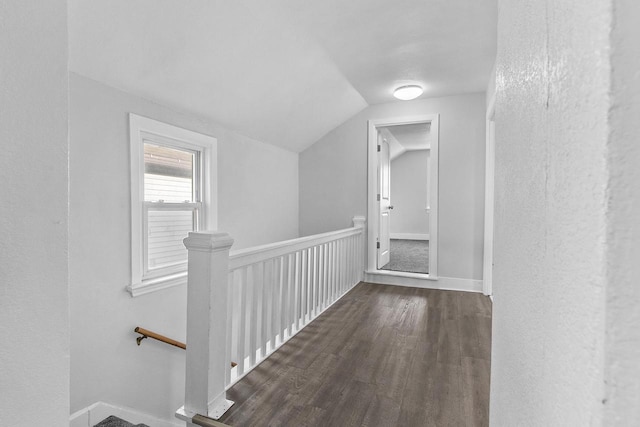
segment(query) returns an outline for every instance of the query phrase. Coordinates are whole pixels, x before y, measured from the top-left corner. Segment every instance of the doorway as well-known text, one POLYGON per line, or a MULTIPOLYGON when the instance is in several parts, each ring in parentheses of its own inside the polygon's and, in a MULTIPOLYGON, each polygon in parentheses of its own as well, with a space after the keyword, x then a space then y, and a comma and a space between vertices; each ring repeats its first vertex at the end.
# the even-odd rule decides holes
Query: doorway
POLYGON ((430 207, 428 186, 429 182, 431 129, 430 123, 411 124, 378 128, 378 137, 381 148, 379 156, 379 172, 387 169, 388 176, 381 176, 381 186, 389 189, 382 188, 380 201, 389 203, 389 259, 385 259, 383 264, 380 260, 382 251, 379 251, 377 267, 382 270, 429 274, 429 215, 430 207), (386 157, 386 150, 390 151, 388 165, 380 160, 386 157))
POLYGON ((437 217, 439 115, 422 115, 369 121, 369 129, 368 254, 367 273, 408 277, 433 280, 437 278, 437 217))

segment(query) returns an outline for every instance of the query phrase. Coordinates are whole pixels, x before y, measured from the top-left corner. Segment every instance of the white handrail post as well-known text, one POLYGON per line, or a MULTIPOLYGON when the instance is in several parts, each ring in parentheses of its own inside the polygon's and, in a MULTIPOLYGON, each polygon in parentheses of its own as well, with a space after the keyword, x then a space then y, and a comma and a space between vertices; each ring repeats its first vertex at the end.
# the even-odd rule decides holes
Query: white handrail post
POLYGON ((176 414, 179 418, 190 419, 198 413, 218 420, 234 403, 226 399, 225 384, 225 370, 231 368, 225 364, 226 355, 228 272, 229 252, 234 240, 226 233, 218 232, 191 232, 184 242, 188 252, 187 319, 186 384, 184 408, 176 414))
POLYGON ((355 228, 362 228, 364 229, 366 221, 365 217, 363 216, 354 216, 352 219, 354 229, 355 228))
POLYGON ((361 228, 362 231, 358 239, 358 243, 357 258, 359 259, 358 266, 358 277, 359 281, 364 280, 364 269, 365 261, 364 256, 365 252, 365 240, 364 238, 366 230, 366 218, 363 216, 354 216, 352 219, 354 229, 355 228, 361 228))

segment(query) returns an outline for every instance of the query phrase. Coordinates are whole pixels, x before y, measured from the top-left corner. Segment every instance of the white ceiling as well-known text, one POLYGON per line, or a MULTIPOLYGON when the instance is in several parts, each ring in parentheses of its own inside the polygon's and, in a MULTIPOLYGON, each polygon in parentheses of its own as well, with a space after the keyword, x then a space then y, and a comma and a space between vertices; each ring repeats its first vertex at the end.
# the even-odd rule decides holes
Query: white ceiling
POLYGON ((429 148, 430 144, 430 123, 419 123, 417 124, 412 124, 396 126, 390 126, 386 128, 393 137, 408 151, 424 149, 429 148))
POLYGON ((70 69, 79 74, 150 99, 211 119, 248 136, 298 152, 308 147, 329 131, 368 105, 394 101, 390 93, 398 85, 416 82, 426 87, 424 98, 485 90, 495 55, 496 31, 496 0, 326 0, 314 2, 295 0, 191 0, 187 2, 176 0, 69 0, 70 69))

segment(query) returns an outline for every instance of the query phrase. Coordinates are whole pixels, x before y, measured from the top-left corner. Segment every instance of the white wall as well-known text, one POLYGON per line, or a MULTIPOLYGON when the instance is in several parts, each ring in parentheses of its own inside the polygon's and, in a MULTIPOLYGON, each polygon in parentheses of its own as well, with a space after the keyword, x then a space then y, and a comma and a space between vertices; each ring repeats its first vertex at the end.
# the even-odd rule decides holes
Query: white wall
POLYGON ((352 216, 357 214, 366 215, 367 209, 367 120, 419 114, 440 114, 439 179, 439 276, 469 279, 482 279, 484 197, 485 121, 485 93, 475 93, 465 95, 372 105, 333 130, 300 155, 300 234, 305 235, 348 227, 352 216))
POLYGON ((494 63, 487 86, 486 97, 486 106, 487 110, 489 110, 492 99, 495 95, 496 91, 496 63, 494 63))
POLYGON ((234 249, 297 237, 298 227, 298 158, 297 154, 241 136, 209 121, 184 114, 71 73, 70 82, 71 193, 70 198, 70 262, 72 339, 71 410, 76 411, 97 401, 126 406, 168 420, 173 419, 173 412, 184 403, 184 351, 149 340, 137 348, 133 329, 138 325, 182 341, 185 339, 186 297, 185 287, 178 287, 133 298, 124 290, 130 279, 130 217, 128 112, 134 113, 214 136, 218 139, 219 188, 219 228, 235 238, 234 249))
POLYGON ((67 10, 65 1, 14 0, 0 2, 0 140, 2 144, 0 159, 1 198, 0 209, 0 335, 0 426, 68 426, 69 402, 69 338, 68 245, 68 199, 67 10))
POLYGON ((605 384, 605 425, 613 426, 640 425, 640 282, 640 157, 640 145, 637 140, 640 133, 640 57, 638 41, 640 37, 640 4, 635 0, 615 1, 611 57, 612 73, 611 77, 610 136, 608 155, 610 171, 608 209, 610 214, 607 232, 608 247, 607 268, 607 320, 605 384))
POLYGON ((418 150, 416 151, 408 151, 391 161, 390 175, 391 197, 391 202, 394 207, 391 213, 390 231, 392 235, 397 233, 410 234, 429 234, 429 216, 426 208, 427 204, 428 150, 418 150))
POLYGON ((496 116, 495 233, 493 284, 494 291, 491 396, 491 426, 573 426, 602 425, 605 318, 605 256, 607 236, 606 206, 609 66, 607 55, 611 0, 600 0, 553 2, 539 0, 527 3, 502 1, 499 9, 496 116))

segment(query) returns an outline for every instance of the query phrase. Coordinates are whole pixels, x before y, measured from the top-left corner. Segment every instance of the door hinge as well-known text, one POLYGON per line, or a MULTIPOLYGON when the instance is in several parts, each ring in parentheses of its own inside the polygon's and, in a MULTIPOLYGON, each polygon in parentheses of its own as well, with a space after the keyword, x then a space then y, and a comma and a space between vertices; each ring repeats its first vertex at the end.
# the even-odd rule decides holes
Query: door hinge
POLYGON ((377 248, 378 249, 380 249, 380 242, 376 242, 377 248))
POLYGON ((381 199, 380 194, 377 194, 377 201, 380 201, 381 199))
POLYGON ((377 151, 380 152, 381 150, 381 145, 377 145, 377 151))

